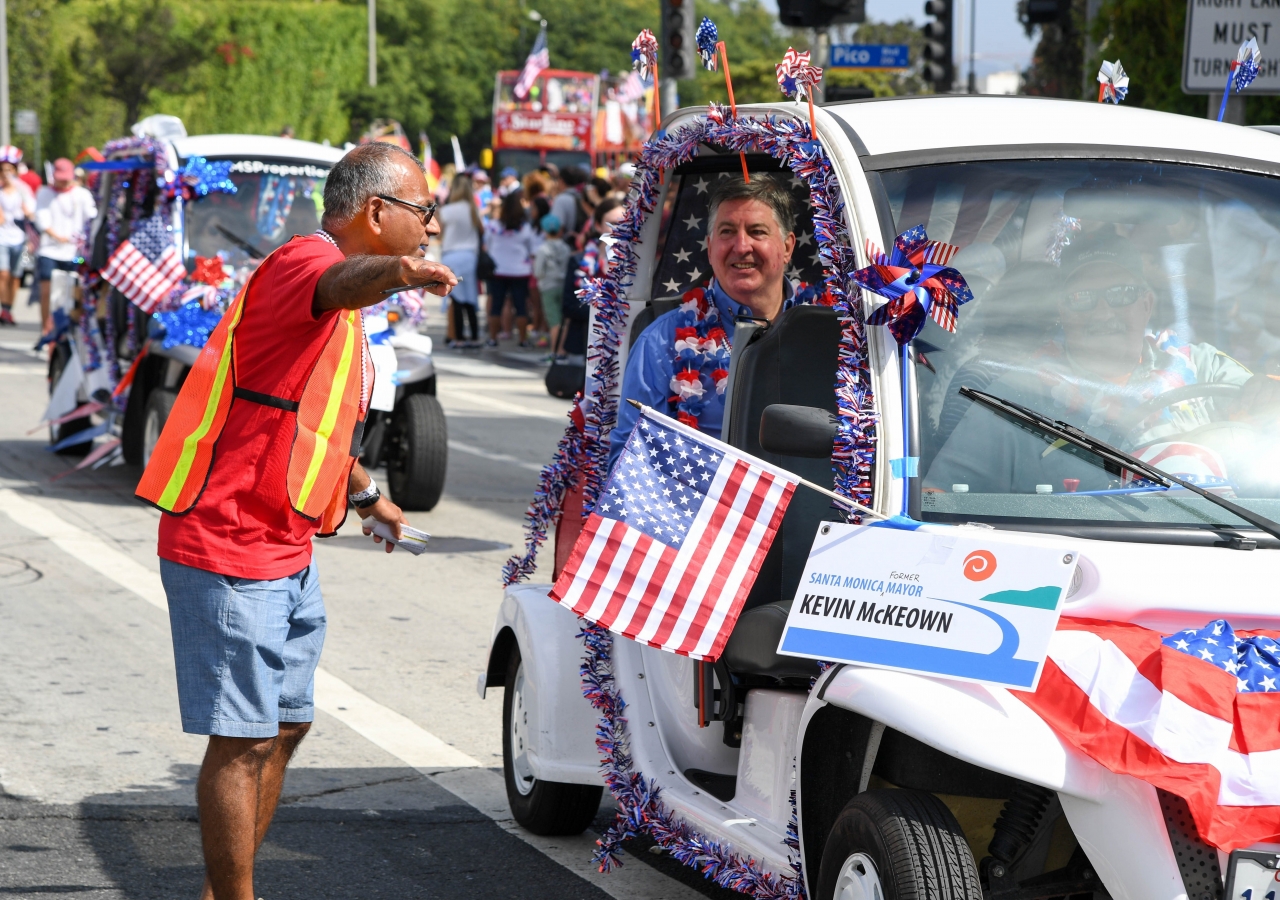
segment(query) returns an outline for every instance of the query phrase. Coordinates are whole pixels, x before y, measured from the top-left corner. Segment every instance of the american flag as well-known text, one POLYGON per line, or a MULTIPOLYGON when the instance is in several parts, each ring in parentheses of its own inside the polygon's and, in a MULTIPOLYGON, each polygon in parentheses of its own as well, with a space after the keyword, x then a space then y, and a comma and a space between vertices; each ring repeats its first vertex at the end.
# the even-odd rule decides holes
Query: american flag
POLYGON ((1225 851, 1257 843, 1280 841, 1280 648, 1275 633, 1234 631, 1225 619, 1165 636, 1133 624, 1062 618, 1052 639, 1044 671, 1035 693, 1019 695, 1070 744, 1114 772, 1131 775, 1186 799, 1201 839, 1225 851))
POLYGON ((519 78, 514 88, 516 98, 522 99, 527 96, 539 74, 550 66, 549 54, 546 39, 546 30, 545 25, 540 28, 538 36, 527 58, 519 78))
POLYGON ((713 660, 719 657, 785 512, 799 478, 645 408, 550 595, 580 616, 636 641, 693 658, 713 660))
POLYGON ((644 83, 639 74, 632 70, 615 91, 615 98, 622 103, 636 102, 644 96, 645 88, 644 83))
POLYGON ((128 239, 119 244, 99 274, 144 312, 150 313, 181 283, 186 274, 179 252, 172 239, 165 216, 158 213, 137 223, 128 239))

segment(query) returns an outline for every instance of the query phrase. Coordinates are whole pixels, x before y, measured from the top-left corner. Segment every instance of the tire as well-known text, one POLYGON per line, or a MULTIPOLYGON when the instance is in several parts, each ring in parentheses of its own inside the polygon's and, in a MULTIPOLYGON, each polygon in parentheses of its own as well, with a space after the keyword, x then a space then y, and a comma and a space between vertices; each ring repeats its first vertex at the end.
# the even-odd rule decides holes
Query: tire
POLYGON ((871 790, 858 795, 845 806, 832 828, 821 857, 815 900, 983 900, 977 869, 962 830, 948 808, 931 793, 909 790, 871 790))
POLYGON ((447 465, 447 426, 443 411, 436 397, 426 394, 413 394, 404 398, 392 414, 384 450, 388 474, 388 484, 392 500, 404 510, 429 511, 438 503, 443 490, 447 465))
POLYGON ((133 383, 130 387, 121 429, 121 450, 125 463, 129 465, 142 465, 144 454, 143 449, 146 406, 153 385, 161 383, 165 366, 156 363, 167 363, 165 359, 147 355, 139 362, 133 383))
POLYGON ((156 388, 148 395, 144 409, 142 432, 141 463, 145 467, 149 461, 177 398, 177 392, 166 388, 156 388))
POLYGON ((503 703, 503 770, 507 796, 514 819, 525 828, 537 835, 578 835, 588 827, 599 810, 603 787, 542 781, 534 777, 526 762, 524 748, 526 721, 523 699, 524 670, 518 645, 512 649, 507 666, 503 703))

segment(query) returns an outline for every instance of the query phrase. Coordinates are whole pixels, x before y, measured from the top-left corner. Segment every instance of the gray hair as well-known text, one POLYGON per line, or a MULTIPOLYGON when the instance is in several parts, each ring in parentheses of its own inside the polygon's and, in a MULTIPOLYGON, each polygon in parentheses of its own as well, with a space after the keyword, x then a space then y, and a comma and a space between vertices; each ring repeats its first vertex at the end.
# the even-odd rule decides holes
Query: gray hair
POLYGON ((372 142, 352 148, 331 169, 325 183, 323 196, 324 206, 323 222, 325 226, 342 227, 351 222, 360 212, 371 197, 380 194, 392 195, 398 187, 398 168, 392 164, 401 158, 410 160, 422 172, 423 166, 420 160, 398 146, 384 142, 372 142))
POLYGON ((712 191, 709 203, 708 232, 713 227, 719 206, 726 201, 745 199, 757 200, 769 206, 783 234, 794 233, 796 216, 791 192, 779 176, 753 172, 750 182, 740 181, 734 175, 722 180, 712 191))

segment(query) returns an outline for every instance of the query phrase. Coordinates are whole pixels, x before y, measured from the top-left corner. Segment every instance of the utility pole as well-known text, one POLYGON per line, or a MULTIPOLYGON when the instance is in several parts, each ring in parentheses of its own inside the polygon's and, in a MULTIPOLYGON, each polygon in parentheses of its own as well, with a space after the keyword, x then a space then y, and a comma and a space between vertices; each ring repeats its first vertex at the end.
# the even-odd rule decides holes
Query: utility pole
POLYGON ((969 39, 969 53, 968 94, 978 94, 976 79, 975 65, 976 49, 976 0, 971 0, 970 4, 969 39))
MULTIPOLYGON (((376 32, 376 0, 367 0, 368 18, 368 83, 370 87, 377 87, 376 32)), ((5 0, 0 0, 1 4, 5 0)))
MULTIPOLYGON (((818 28, 814 30, 813 40, 812 63, 820 67, 828 67, 830 59, 830 40, 827 28, 818 28)), ((820 81, 813 89, 813 104, 820 106, 825 103, 825 81, 820 81)))
POLYGON ((0 144, 7 145, 11 144, 11 130, 9 70, 7 38, 7 0, 0 0, 0 144))

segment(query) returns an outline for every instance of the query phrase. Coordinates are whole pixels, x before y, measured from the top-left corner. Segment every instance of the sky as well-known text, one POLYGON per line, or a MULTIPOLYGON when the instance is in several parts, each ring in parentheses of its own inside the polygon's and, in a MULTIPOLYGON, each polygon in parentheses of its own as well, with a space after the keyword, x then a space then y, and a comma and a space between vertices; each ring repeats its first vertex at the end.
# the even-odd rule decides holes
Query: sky
MULTIPOLYGON (((1016 14, 1016 0, 961 0, 963 8, 956 11, 960 17, 961 39, 957 48, 957 63, 963 62, 963 71, 967 77, 968 70, 969 24, 971 2, 977 2, 976 56, 975 69, 981 84, 982 77, 992 72, 1011 69, 1024 70, 1029 65, 1034 44, 1025 34, 1016 14)), ((867 19, 875 21, 898 21, 907 17, 924 25, 924 0, 866 0, 867 19)), ((762 0, 768 6, 776 10, 776 0, 762 0)))

